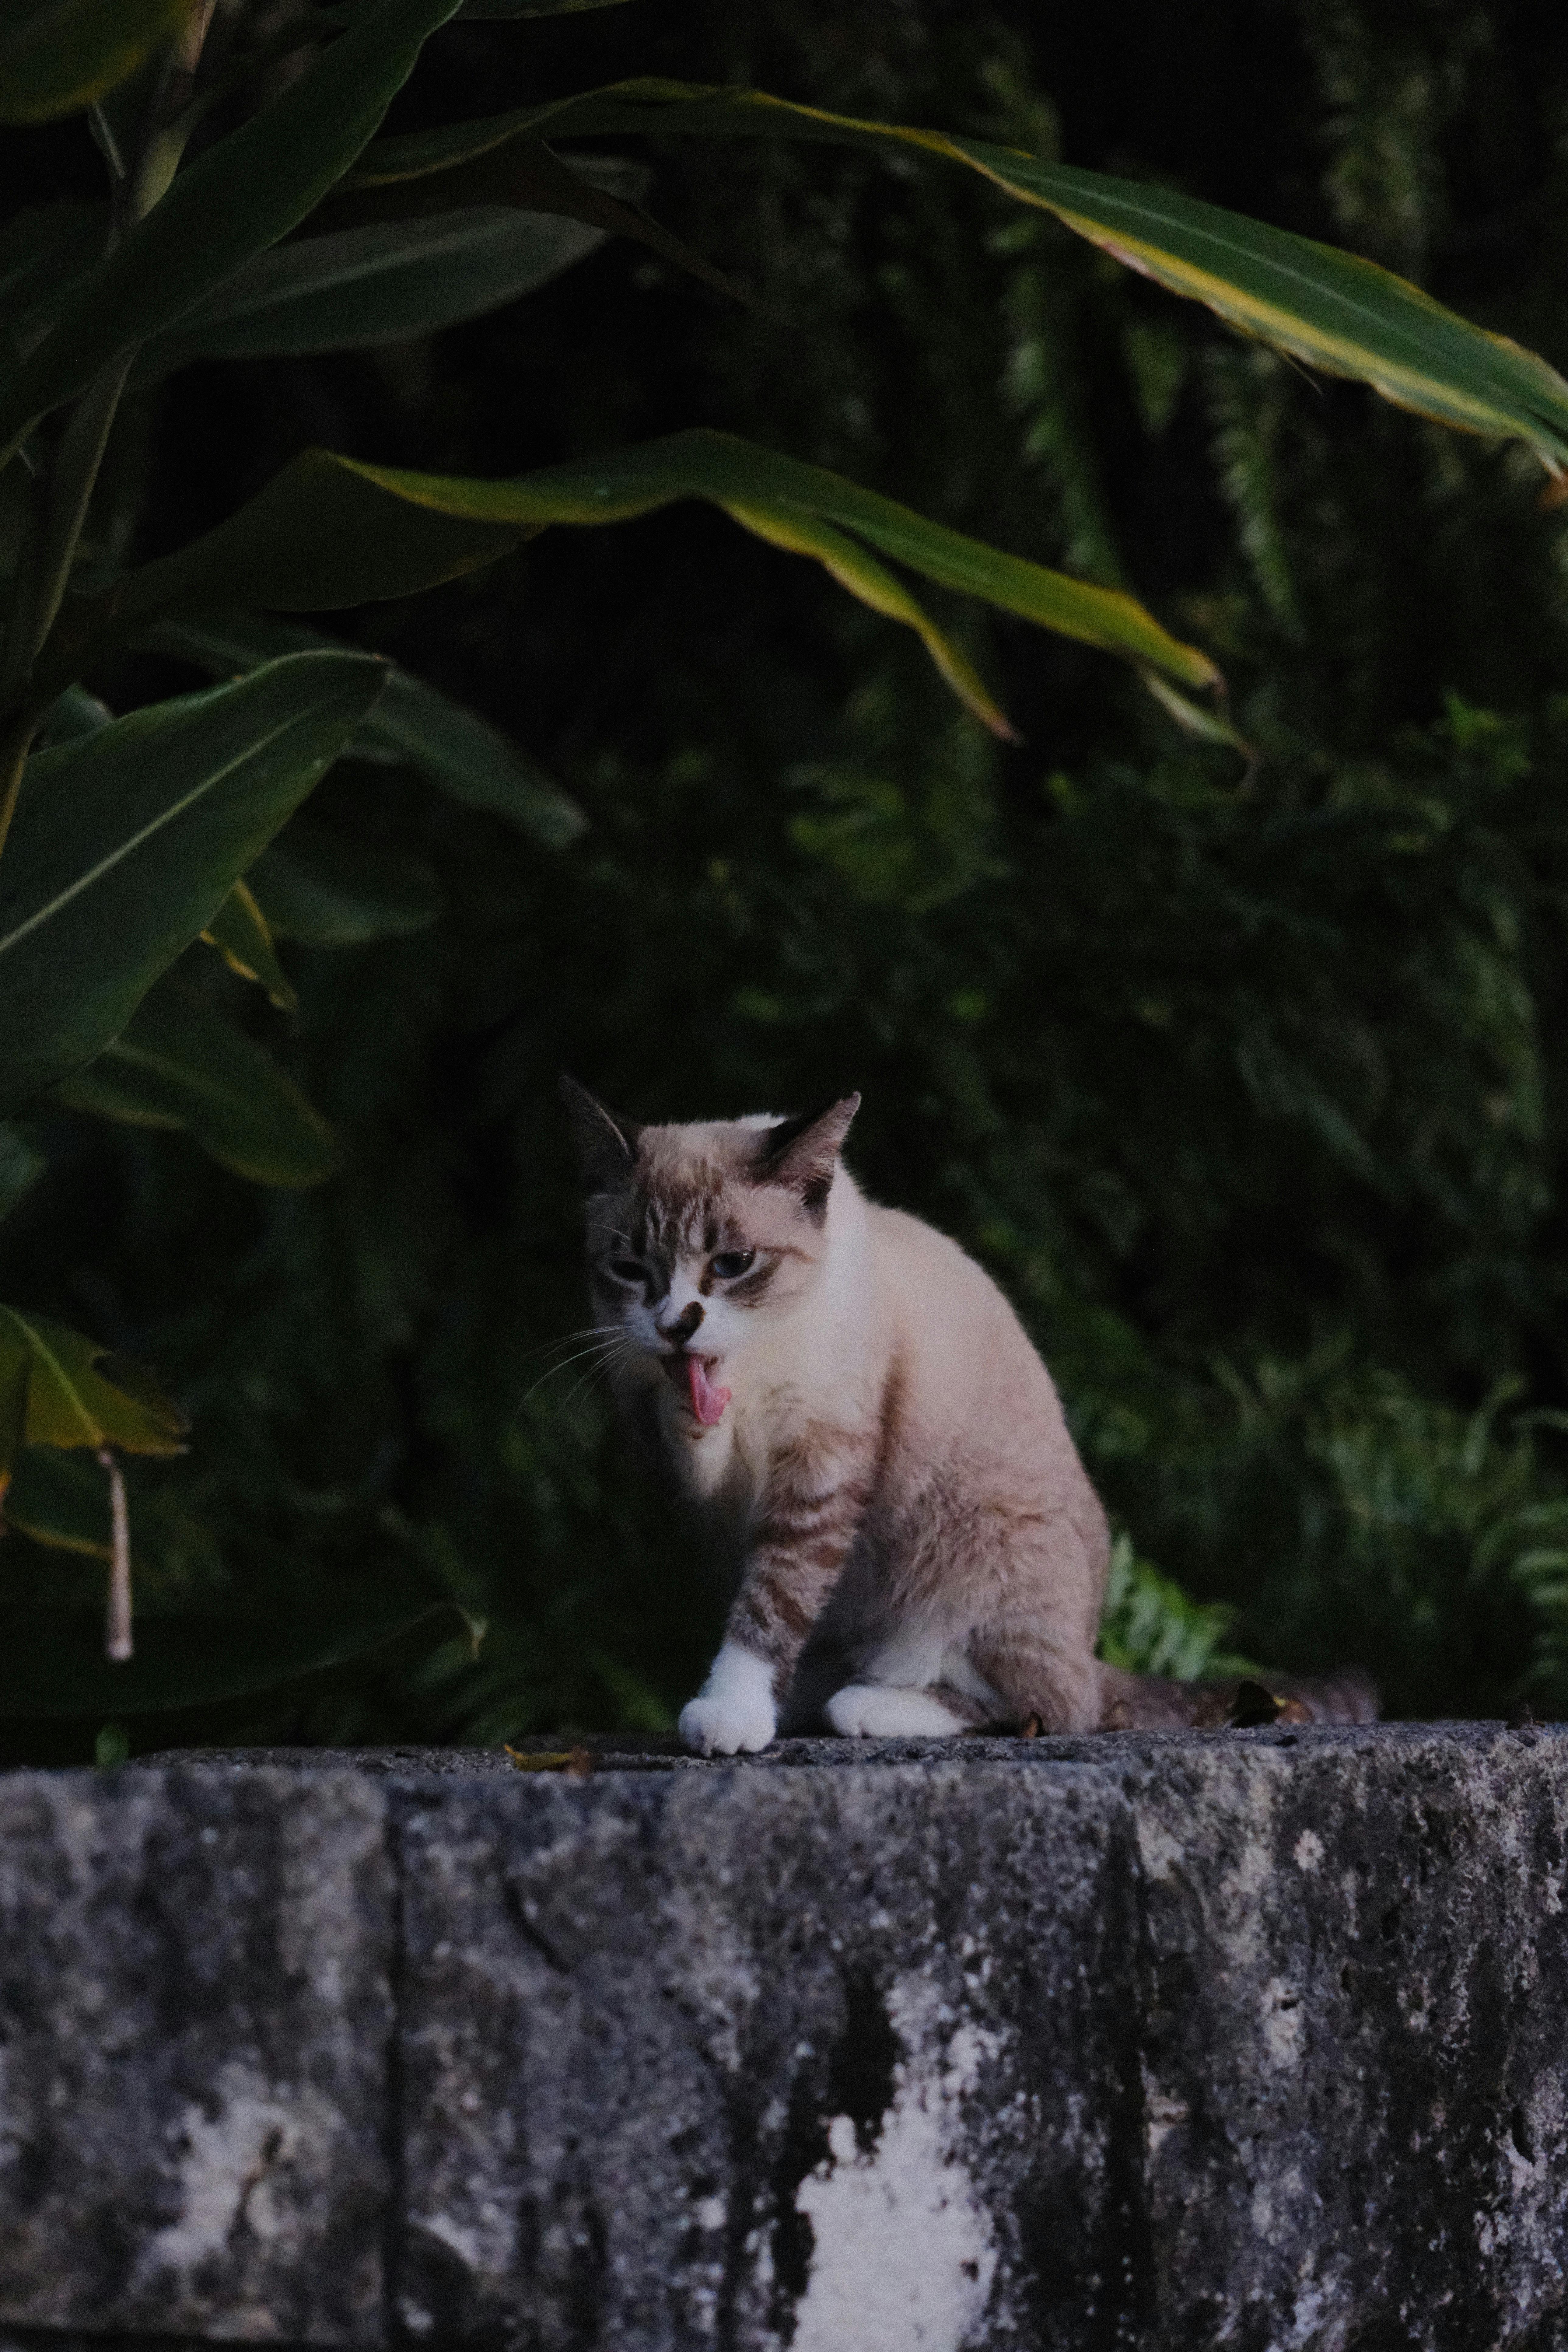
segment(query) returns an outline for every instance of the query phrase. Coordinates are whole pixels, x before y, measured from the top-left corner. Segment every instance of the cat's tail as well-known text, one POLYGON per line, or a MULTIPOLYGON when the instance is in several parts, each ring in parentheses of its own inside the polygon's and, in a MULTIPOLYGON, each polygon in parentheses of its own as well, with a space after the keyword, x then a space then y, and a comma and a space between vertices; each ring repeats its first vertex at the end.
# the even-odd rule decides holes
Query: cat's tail
POLYGON ((1138 1675, 1102 1664, 1100 1729, 1247 1727, 1275 1721, 1321 1724, 1361 1724, 1378 1720, 1379 1695, 1371 1678, 1359 1669, 1348 1668, 1321 1678, 1268 1674, 1186 1683, 1138 1675))

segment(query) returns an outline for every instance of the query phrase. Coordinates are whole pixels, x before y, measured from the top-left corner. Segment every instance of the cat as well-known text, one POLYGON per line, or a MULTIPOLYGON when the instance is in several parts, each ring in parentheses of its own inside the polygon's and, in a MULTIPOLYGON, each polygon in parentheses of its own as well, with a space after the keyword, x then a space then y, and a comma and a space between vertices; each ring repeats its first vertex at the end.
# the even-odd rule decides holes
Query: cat
MULTIPOLYGON (((1110 1555, 1106 1517, 1071 1438, 1051 1376, 997 1286, 956 1244, 913 1216, 867 1200, 840 1153, 861 1098, 851 1094, 811 1117, 641 1126, 614 1115, 572 1079, 561 1082, 583 1161, 589 1290, 616 1399, 740 1574, 722 1642, 703 1687, 679 1715, 681 1741, 701 1755, 762 1750, 780 1733, 827 1727, 842 1737, 941 1737, 1026 1724, 1051 1734, 1204 1720, 1215 1687, 1145 1681, 1100 1664, 1094 1655, 1110 1555)), ((1269 1679, 1307 1719, 1369 1720, 1376 1702, 1361 1676, 1318 1684, 1269 1679)))

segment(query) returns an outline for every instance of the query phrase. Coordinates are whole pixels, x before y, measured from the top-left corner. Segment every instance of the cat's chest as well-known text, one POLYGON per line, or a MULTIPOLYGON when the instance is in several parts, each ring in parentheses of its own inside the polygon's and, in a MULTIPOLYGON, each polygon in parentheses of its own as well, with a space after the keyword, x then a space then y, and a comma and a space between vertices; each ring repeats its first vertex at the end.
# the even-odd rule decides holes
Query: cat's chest
POLYGON ((742 1539, 778 1485, 782 1465, 788 1462, 795 1449, 791 1415, 780 1412, 776 1397, 739 1399, 718 1425, 698 1430, 685 1414, 668 1423, 668 1440, 677 1474, 689 1498, 703 1507, 721 1531, 726 1528, 742 1539))
POLYGON ((742 1416, 731 1410, 716 1426, 700 1427, 684 1411, 671 1408, 661 1399, 664 1450, 678 1483, 689 1500, 720 1516, 744 1519, 759 1479, 753 1447, 749 1445, 741 1425, 742 1416))

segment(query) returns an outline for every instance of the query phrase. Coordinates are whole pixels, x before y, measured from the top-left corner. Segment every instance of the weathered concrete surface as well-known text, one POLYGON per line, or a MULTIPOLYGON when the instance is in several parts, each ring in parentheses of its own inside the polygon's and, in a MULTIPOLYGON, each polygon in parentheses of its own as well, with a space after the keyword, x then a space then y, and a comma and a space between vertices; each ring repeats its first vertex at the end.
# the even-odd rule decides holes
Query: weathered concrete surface
POLYGON ((799 1742, 731 1766, 599 1742, 591 1779, 515 1774, 500 1757, 416 1751, 184 1760, 177 1769, 0 1779, 0 2352, 151 2336, 523 2351, 1067 2352, 1221 2346, 1253 2352, 1568 2352, 1568 1732, 1479 1726, 1154 1735, 938 1746, 799 1742))
POLYGON ((753 1772, 638 1778, 609 1807, 558 1780, 536 1790, 521 1822, 514 1786, 434 1792, 406 1813, 405 2159, 408 2231, 399 2303, 418 2341, 659 2346, 795 2343, 798 2352, 897 2352, 912 2344, 1090 2342, 1121 2297, 1136 2059, 1121 2032, 1136 1951, 1125 1801, 1083 1766, 1027 1774, 946 1761, 874 1774, 753 1772))
POLYGON ((1522 1747, 1516 1736, 1437 1740, 1407 1732, 1373 1741, 1321 1735, 1287 1752, 1263 1748, 1239 1773, 1225 1749, 1193 1748, 1128 1780, 1138 1827, 1144 1924, 1142 2025, 1147 2218, 1163 2343, 1461 2347, 1562 2343, 1568 2222, 1568 1920, 1563 1899, 1568 1805, 1568 1744, 1556 1735, 1522 1747))
POLYGON ((382 2237, 388 2208, 385 2084, 392 2022, 393 1882, 380 1793, 343 1772, 314 1777, 176 1771, 110 1775, 23 1773, 0 1776, 0 2324, 353 2346, 379 2342, 383 2326, 382 2237))

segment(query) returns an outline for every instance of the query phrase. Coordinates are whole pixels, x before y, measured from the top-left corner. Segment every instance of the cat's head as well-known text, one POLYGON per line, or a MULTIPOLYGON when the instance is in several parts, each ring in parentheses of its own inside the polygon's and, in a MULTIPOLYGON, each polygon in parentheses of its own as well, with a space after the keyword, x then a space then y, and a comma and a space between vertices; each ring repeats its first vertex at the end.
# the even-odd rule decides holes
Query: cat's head
POLYGON ((718 1384, 723 1370, 776 1316, 798 1304, 821 1276, 839 1150, 860 1099, 854 1094, 807 1118, 779 1119, 765 1116, 702 1124, 639 1125, 612 1113, 573 1080, 562 1084, 584 1165, 588 1276, 596 1320, 602 1328, 619 1326, 644 1351, 657 1356, 700 1423, 720 1421, 730 1392, 718 1384))

